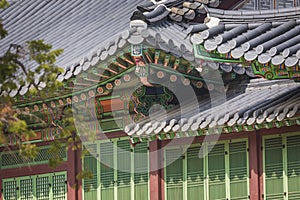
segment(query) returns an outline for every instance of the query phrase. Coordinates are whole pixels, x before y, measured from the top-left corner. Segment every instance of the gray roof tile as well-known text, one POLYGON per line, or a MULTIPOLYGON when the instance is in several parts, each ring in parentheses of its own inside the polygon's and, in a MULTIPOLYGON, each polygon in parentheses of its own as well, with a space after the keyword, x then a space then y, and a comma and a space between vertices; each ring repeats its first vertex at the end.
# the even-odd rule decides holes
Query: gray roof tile
POLYGON ((228 93, 227 101, 217 106, 211 108, 208 101, 204 99, 199 102, 200 113, 193 113, 192 111, 195 105, 186 104, 182 110, 186 111, 180 115, 181 112, 171 111, 168 116, 168 120, 161 123, 158 121, 151 121, 147 119, 137 124, 125 129, 126 132, 130 132, 131 135, 138 134, 143 134, 141 136, 146 136, 142 133, 146 131, 148 136, 153 134, 157 134, 161 132, 167 133, 171 131, 175 132, 188 131, 190 130, 195 131, 201 129, 215 128, 219 126, 224 127, 222 126, 249 125, 260 124, 264 122, 281 121, 285 118, 292 117, 298 113, 299 113, 300 103, 299 105, 300 97, 300 85, 291 81, 275 81, 267 82, 259 80, 254 80, 247 85, 245 92, 234 94, 228 93), (155 123, 156 127, 150 125, 155 123))

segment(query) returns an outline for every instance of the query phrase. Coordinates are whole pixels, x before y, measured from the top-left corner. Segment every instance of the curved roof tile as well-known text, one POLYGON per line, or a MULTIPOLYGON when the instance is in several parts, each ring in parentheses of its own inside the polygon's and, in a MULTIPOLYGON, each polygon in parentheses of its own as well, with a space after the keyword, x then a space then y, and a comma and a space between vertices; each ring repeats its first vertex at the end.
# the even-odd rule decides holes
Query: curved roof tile
POLYGON ((300 99, 300 84, 292 81, 270 81, 267 83, 258 78, 249 83, 243 93, 231 94, 227 94, 227 100, 217 106, 213 107, 209 104, 206 98, 199 102, 199 107, 200 113, 194 113, 195 105, 193 104, 186 103, 183 108, 179 108, 169 112, 167 119, 160 119, 158 113, 156 120, 145 119, 145 120, 139 123, 126 126, 125 132, 132 136, 136 135, 141 136, 147 136, 159 133, 163 131, 164 133, 173 132, 195 131, 201 129, 215 128, 219 126, 224 127, 224 126, 247 125, 261 124, 265 122, 281 121, 285 118, 290 118, 299 113, 300 105, 299 103, 300 99), (182 109, 185 113, 181 113, 182 109))

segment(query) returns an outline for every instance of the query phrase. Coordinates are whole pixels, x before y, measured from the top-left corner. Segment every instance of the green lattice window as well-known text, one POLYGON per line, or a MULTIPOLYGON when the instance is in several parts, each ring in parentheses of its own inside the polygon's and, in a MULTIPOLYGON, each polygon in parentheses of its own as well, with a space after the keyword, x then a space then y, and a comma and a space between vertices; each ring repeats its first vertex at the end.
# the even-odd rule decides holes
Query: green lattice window
POLYGON ((180 149, 169 149, 171 150, 166 150, 166 162, 171 164, 167 166, 167 170, 166 179, 167 183, 168 183, 166 188, 167 192, 169 195, 167 196, 167 200, 181 200, 183 195, 183 169, 182 154, 182 150, 180 149), (176 161, 176 158, 180 158, 178 159, 176 161))
POLYGON ((39 175, 22 177, 7 179, 3 179, 3 194, 4 200, 67 200, 67 187, 66 180, 67 182, 66 172, 58 172, 60 173, 55 173, 39 175))
MULTIPOLYGON (((31 165, 44 164, 48 163, 50 158, 54 158, 54 154, 50 151, 48 150, 52 147, 48 146, 44 146, 44 147, 39 148, 39 152, 35 159, 28 159, 24 157, 22 157, 19 153, 19 151, 12 151, 1 153, 0 154, 0 169, 5 169, 19 167, 31 165)), ((59 149, 59 156, 65 160, 67 160, 67 153, 64 147, 63 147, 59 149)))
POLYGON ((20 199, 23 200, 32 200, 34 199, 33 184, 33 179, 30 177, 26 177, 28 178, 20 178, 20 188, 19 186, 20 194, 20 199))
POLYGON ((40 175, 36 177, 36 199, 39 200, 48 200, 50 195, 50 186, 49 188, 50 181, 50 177, 47 175, 40 175))
POLYGON ((279 136, 268 136, 264 138, 264 171, 265 193, 266 199, 274 199, 293 200, 300 199, 300 137, 299 133, 297 134, 290 134, 279 136))
POLYGON ((197 147, 192 147, 187 150, 187 199, 192 200, 197 200, 202 197, 204 197, 204 182, 205 178, 204 173, 204 161, 203 159, 199 157, 199 153, 201 153, 201 147, 199 146, 195 146, 197 147))
POLYGON ((17 184, 17 180, 12 179, 10 180, 3 180, 3 192, 4 200, 17 200, 18 198, 18 189, 19 189, 17 184))
POLYGON ((241 200, 248 199, 249 190, 248 161, 247 142, 244 140, 230 142, 228 141, 219 142, 218 144, 211 146, 212 144, 194 145, 185 151, 183 147, 173 147, 175 148, 165 150, 165 160, 166 164, 165 173, 165 199, 170 200, 208 200, 212 199, 217 200, 224 200, 228 199, 235 200, 241 200))
POLYGON ((113 200, 147 200, 149 197, 148 182, 149 178, 148 171, 148 144, 144 143, 138 144, 134 147, 132 147, 127 139, 125 140, 115 140, 107 142, 101 142, 86 145, 86 149, 90 151, 90 153, 84 157, 84 170, 90 170, 93 174, 92 179, 85 179, 83 186, 84 199, 88 200, 91 199, 104 200, 108 199, 113 200))
POLYGON ((230 177, 230 194, 231 200, 243 200, 248 198, 248 184, 247 180, 248 170, 248 162, 247 157, 245 153, 246 142, 239 142, 235 143, 230 143, 229 146, 229 167, 230 173, 229 171, 230 177))

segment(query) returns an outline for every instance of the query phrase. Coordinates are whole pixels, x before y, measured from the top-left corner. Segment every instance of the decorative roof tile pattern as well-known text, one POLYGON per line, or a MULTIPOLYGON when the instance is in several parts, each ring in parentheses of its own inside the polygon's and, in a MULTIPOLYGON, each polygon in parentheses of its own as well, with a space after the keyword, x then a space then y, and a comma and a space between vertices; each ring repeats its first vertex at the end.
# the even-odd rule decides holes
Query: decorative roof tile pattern
MULTIPOLYGON (((66 51, 58 59, 57 64, 65 68, 66 72, 57 77, 62 81, 77 75, 102 61, 112 58, 130 44, 145 44, 161 49, 178 57, 182 57, 189 61, 194 61, 203 66, 208 66, 215 69, 219 68, 227 72, 233 71, 238 74, 246 74, 253 77, 254 73, 250 67, 237 63, 231 64, 220 61, 210 63, 200 62, 198 58, 195 58, 193 45, 203 45, 206 51, 226 55, 230 54, 231 58, 244 60, 248 63, 257 60, 262 64, 270 63, 278 65, 284 63, 288 67, 298 64, 300 56, 298 41, 299 27, 299 8, 285 10, 265 11, 230 11, 207 8, 217 6, 219 1, 212 1, 198 0, 187 2, 180 0, 168 0, 160 2, 154 5, 152 1, 141 0, 134 3, 127 1, 115 5, 109 2, 99 5, 99 1, 91 1, 87 3, 81 0, 70 2, 45 1, 41 0, 36 1, 30 0, 26 1, 16 1, 7 9, 0 12, 0 17, 4 19, 4 25, 9 32, 8 37, 0 41, 0 53, 5 51, 9 44, 14 43, 21 44, 28 40, 37 39, 44 39, 49 43, 53 44, 54 48, 62 48, 66 51), (218 25, 214 26, 208 23, 196 23, 192 21, 192 12, 202 7, 202 11, 199 11, 198 16, 208 11, 212 17, 219 20, 218 25), (141 28, 137 19, 148 21, 141 28), (180 22, 173 19, 181 16, 185 19, 180 22), (136 4, 138 11, 134 12, 136 4), (111 6, 115 7, 112 12, 111 6)), ((30 84, 20 87, 19 91, 11 91, 11 96, 26 94, 30 86, 30 84)))
POLYGON ((125 129, 128 135, 141 137, 146 136, 150 137, 155 134, 162 133, 195 131, 212 128, 220 128, 238 126, 251 126, 260 125, 264 123, 277 122, 281 122, 285 119, 292 118, 300 113, 300 84, 292 81, 269 81, 267 82, 260 79, 253 79, 246 87, 246 89, 242 92, 234 93, 237 91, 228 91, 226 102, 220 102, 217 106, 211 107, 209 98, 205 98, 199 101, 199 113, 195 113, 195 105, 193 104, 189 105, 188 103, 182 108, 170 111, 166 117, 159 114, 151 116, 151 119, 155 119, 155 121, 148 119, 134 125, 128 125, 125 129), (181 114, 182 110, 185 112, 181 114))
POLYGON ((55 49, 60 48, 64 49, 64 54, 57 59, 57 64, 65 68, 72 66, 75 62, 79 62, 81 58, 87 57, 88 58, 101 47, 109 47, 112 36, 119 35, 129 27, 130 17, 138 4, 148 2, 148 0, 126 1, 121 1, 117 3, 110 1, 103 2, 95 0, 85 1, 81 0, 71 1, 56 1, 34 0, 28 0, 24 1, 16 1, 8 8, 4 10, 0 10, 0 16, 3 20, 4 28, 8 29, 8 36, 4 39, 0 41, 0 54, 3 54, 8 48, 10 44, 22 44, 30 40, 43 39, 48 43, 52 44, 55 49))
POLYGON ((191 41, 196 45, 203 45, 207 51, 216 51, 221 54, 230 54, 233 59, 244 59, 248 62, 256 60, 263 65, 269 63, 276 65, 284 64, 288 67, 292 67, 298 65, 300 56, 299 36, 300 32, 300 7, 292 8, 269 11, 228 11, 213 9, 209 9, 211 16, 216 17, 220 19, 220 24, 212 28, 205 27, 205 25, 192 25, 187 29, 193 34, 191 37, 191 41))
POLYGON ((300 5, 300 1, 298 0, 248 0, 248 2, 240 9, 245 10, 269 10, 273 9, 286 8, 295 7, 300 5))

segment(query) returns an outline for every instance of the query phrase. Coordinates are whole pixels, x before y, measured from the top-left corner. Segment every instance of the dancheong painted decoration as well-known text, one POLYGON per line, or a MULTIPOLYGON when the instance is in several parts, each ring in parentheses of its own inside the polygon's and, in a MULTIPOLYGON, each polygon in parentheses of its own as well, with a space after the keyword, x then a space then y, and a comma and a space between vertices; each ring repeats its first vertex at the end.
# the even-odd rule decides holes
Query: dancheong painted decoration
MULTIPOLYGON (((63 1, 25 0, 11 2, 8 8, 0 11, 0 17, 9 33, 7 37, 0 40, 0 56, 12 44, 21 44, 34 39, 43 39, 57 48, 63 48, 64 52, 57 60, 57 64, 66 70, 56 76, 63 84, 55 94, 50 93, 45 97, 29 95, 32 83, 20 84, 19 88, 9 91, 0 91, 2 95, 7 93, 14 99, 13 106, 19 118, 23 119, 36 134, 27 141, 23 138, 5 134, 5 144, 0 145, 0 200, 154 200, 254 200, 275 199, 292 200, 300 199, 300 69, 300 6, 299 1, 231 0, 167 0, 163 1, 149 0, 121 1, 117 3, 110 1, 63 1), (26 159, 19 154, 19 146, 34 143, 40 151, 36 158, 26 159), (64 138, 63 130, 71 125, 65 120, 70 109, 77 125, 70 138, 64 138), (63 140, 81 138, 76 143, 80 149, 64 146, 63 140), (62 163, 54 169, 49 167, 48 161, 59 155, 62 163), (50 150, 53 143, 61 145, 57 155, 50 150), (86 171, 89 178, 80 179, 86 171)), ((35 65, 28 61, 28 67, 35 69, 35 65)), ((45 87, 42 82, 37 83, 41 87, 45 87)))

